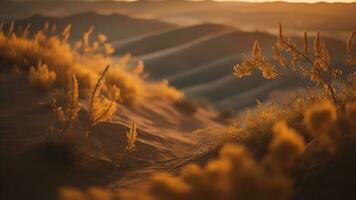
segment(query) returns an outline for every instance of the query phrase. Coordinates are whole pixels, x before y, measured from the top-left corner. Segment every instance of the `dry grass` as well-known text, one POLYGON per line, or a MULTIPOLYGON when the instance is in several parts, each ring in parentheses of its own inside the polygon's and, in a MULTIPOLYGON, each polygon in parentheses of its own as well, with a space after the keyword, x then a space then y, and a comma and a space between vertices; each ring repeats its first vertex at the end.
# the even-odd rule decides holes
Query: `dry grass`
MULTIPOLYGON (((313 98, 311 90, 306 81, 311 81, 316 89, 320 86, 324 91, 324 96, 332 101, 336 104, 340 104, 339 100, 336 82, 347 84, 351 84, 343 75, 343 71, 337 67, 331 65, 331 57, 326 46, 319 33, 317 33, 314 42, 314 48, 312 52, 309 49, 309 39, 306 32, 304 35, 303 43, 304 42, 303 48, 298 48, 296 42, 291 39, 284 36, 281 25, 279 25, 279 35, 273 49, 274 54, 271 61, 263 56, 259 42, 255 41, 251 53, 251 57, 247 57, 239 64, 234 67, 234 75, 239 78, 252 75, 253 70, 256 69, 261 72, 265 79, 275 79, 278 77, 291 77, 298 83, 303 85, 309 96, 309 98, 313 98), (278 63, 278 66, 273 63, 278 63)), ((345 63, 352 65, 356 65, 352 61, 355 57, 353 50, 355 44, 354 39, 355 32, 353 32, 348 41, 347 50, 345 63)))
POLYGON ((50 30, 54 28, 55 24, 46 24, 44 28, 33 35, 29 36, 29 28, 23 30, 22 33, 16 33, 11 29, 6 32, 0 31, 0 58, 4 61, 1 66, 2 71, 11 71, 12 68, 17 67, 24 71, 28 71, 33 66, 37 66, 40 62, 42 68, 32 69, 32 74, 30 79, 35 84, 36 88, 43 88, 48 89, 54 85, 59 88, 65 87, 73 72, 77 78, 82 97, 90 96, 102 71, 104 66, 110 65, 111 69, 105 76, 105 82, 102 87, 103 94, 107 96, 111 94, 113 90, 119 91, 120 96, 116 100, 127 105, 138 105, 144 103, 147 98, 161 99, 175 101, 182 98, 183 94, 171 87, 166 83, 152 83, 146 82, 142 76, 143 62, 131 70, 126 62, 113 63, 111 56, 114 50, 109 43, 106 42, 105 35, 100 34, 97 41, 90 41, 89 38, 92 32, 92 28, 83 34, 82 40, 77 42, 74 48, 67 42, 70 35, 71 25, 68 25, 63 31, 61 36, 52 35, 50 30), (36 76, 35 71, 42 70, 41 76, 36 76), (43 66, 46 66, 47 72, 43 66))
POLYGON ((88 112, 89 112, 90 123, 89 126, 88 131, 95 125, 100 122, 106 121, 111 119, 112 115, 116 112, 116 105, 115 101, 119 96, 120 95, 119 90, 114 87, 117 91, 113 91, 110 95, 110 99, 101 95, 101 91, 103 86, 103 80, 110 66, 108 65, 101 74, 98 79, 91 95, 88 112))

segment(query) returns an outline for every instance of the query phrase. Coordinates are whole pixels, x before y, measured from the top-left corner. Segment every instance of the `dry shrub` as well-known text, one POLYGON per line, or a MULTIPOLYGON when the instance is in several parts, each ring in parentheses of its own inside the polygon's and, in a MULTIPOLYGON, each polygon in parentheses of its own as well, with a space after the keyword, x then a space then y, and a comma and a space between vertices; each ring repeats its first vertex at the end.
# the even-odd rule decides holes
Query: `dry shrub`
POLYGON ((40 90, 41 91, 47 91, 51 88, 54 83, 56 79, 56 73, 53 71, 51 71, 49 70, 47 65, 45 64, 41 64, 41 62, 40 61, 35 69, 33 66, 30 69, 28 78, 32 86, 40 90))
POLYGON ((295 100, 287 108, 283 106, 274 104, 262 103, 257 100, 257 107, 253 110, 247 109, 246 113, 241 116, 241 123, 236 125, 237 129, 233 134, 235 139, 239 142, 247 146, 251 150, 253 151, 255 155, 260 156, 264 154, 268 149, 268 145, 274 135, 272 131, 274 124, 280 121, 284 121, 291 122, 290 124, 294 125, 292 122, 299 118, 302 114, 299 103, 299 100, 295 100))
MULTIPOLYGON (((112 92, 111 89, 115 87, 120 93, 122 103, 129 105, 137 105, 144 102, 145 98, 166 99, 175 101, 182 98, 183 94, 173 88, 166 83, 150 83, 144 80, 141 76, 143 68, 143 63, 140 63, 137 70, 129 70, 128 61, 129 57, 126 56, 117 63, 113 62, 110 56, 114 50, 110 44, 106 42, 107 38, 102 33, 98 37, 98 41, 89 41, 93 28, 84 33, 82 40, 75 43, 75 49, 67 42, 70 35, 71 25, 68 25, 63 31, 61 36, 57 36, 49 32, 49 28, 44 28, 36 33, 32 36, 28 36, 29 29, 26 29, 21 33, 16 34, 10 30, 8 34, 0 30, 0 57, 4 62, 4 66, 16 66, 25 71, 29 70, 30 66, 36 66, 40 61, 48 67, 49 74, 56 73, 56 78, 53 83, 60 87, 65 86, 70 78, 70 74, 74 73, 78 80, 79 88, 81 91, 81 95, 86 96, 90 95, 101 72, 105 68, 103 67, 111 64, 112 68, 105 78, 106 80, 103 86, 103 94, 108 94, 112 92)), ((53 75, 48 76, 53 78, 53 75)), ((44 85, 45 89, 48 86, 44 85)))
POLYGON ((45 137, 42 146, 42 153, 50 159, 63 164, 68 164, 73 165, 76 161, 76 150, 77 150, 73 136, 74 136, 73 129, 75 121, 77 120, 78 114, 81 108, 79 102, 79 98, 78 83, 74 74, 73 74, 70 82, 68 85, 67 102, 67 106, 63 109, 61 106, 57 105, 55 98, 52 103, 53 111, 55 120, 51 124, 49 132, 45 137))
POLYGON ((120 93, 120 99, 127 104, 133 105, 137 105, 142 102, 145 92, 145 88, 144 84, 145 84, 139 77, 125 71, 125 69, 121 68, 118 68, 111 70, 107 73, 106 78, 106 83, 112 87, 115 87, 119 89, 120 93))
POLYGON ((256 110, 252 111, 248 108, 243 118, 243 123, 247 130, 250 131, 254 129, 255 130, 263 133, 271 129, 271 127, 274 123, 280 119, 281 112, 279 107, 275 105, 271 104, 264 104, 257 100, 257 105, 256 110))
MULTIPOLYGON (((314 83, 316 88, 321 87, 324 91, 324 95, 338 105, 340 100, 335 82, 348 83, 342 75, 343 71, 331 65, 331 57, 325 44, 318 32, 315 38, 313 52, 309 52, 309 39, 306 32, 303 40, 304 44, 302 49, 298 48, 296 42, 290 38, 285 37, 281 25, 279 25, 279 34, 276 42, 273 46, 273 55, 272 60, 266 59, 263 55, 258 41, 255 41, 252 49, 251 56, 243 59, 242 63, 235 66, 234 69, 234 75, 239 78, 252 75, 253 70, 257 69, 265 79, 275 79, 279 77, 292 77, 298 84, 302 84, 307 92, 309 93, 309 97, 312 98, 310 92, 311 88, 308 86, 307 81, 310 81, 314 83), (277 66, 278 63, 280 67, 277 66)), ((351 65, 355 65, 353 51, 355 31, 353 32, 348 41, 346 58, 345 62, 351 65)))

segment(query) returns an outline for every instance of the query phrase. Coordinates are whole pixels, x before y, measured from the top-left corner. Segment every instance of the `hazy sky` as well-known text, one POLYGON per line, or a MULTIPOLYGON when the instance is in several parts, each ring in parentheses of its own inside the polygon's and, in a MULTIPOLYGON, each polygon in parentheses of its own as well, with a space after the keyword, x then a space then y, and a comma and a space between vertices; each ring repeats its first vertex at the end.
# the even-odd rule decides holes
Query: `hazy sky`
MULTIPOLYGON (((356 0, 211 0, 214 1, 232 1, 249 2, 270 2, 277 1, 294 2, 305 2, 309 3, 322 2, 348 2, 346 3, 356 2, 356 0)), ((79 0, 82 1, 105 1, 103 0, 79 0)), ((137 1, 135 0, 111 0, 114 1, 137 1)), ((27 0, 7 0, 10 1, 29 1, 27 0)), ((202 1, 200 0, 191 0, 194 1, 202 1)), ((3 1, 5 0, 0 0, 0 2, 3 1)), ((168 0, 167 0, 165 1, 170 1, 168 0)), ((76 0, 72 0, 74 1, 76 0)), ((160 0, 156 0, 158 1, 160 0)))

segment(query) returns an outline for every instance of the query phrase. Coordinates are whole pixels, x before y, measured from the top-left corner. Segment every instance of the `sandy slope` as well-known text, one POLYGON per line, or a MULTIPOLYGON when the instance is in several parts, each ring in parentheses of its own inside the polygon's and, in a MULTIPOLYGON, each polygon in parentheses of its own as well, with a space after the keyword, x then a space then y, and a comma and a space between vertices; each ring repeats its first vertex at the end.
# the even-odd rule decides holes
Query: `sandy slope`
MULTIPOLYGON (((2 199, 23 199, 29 196, 33 199, 54 199, 57 187, 67 185, 82 187, 93 185, 107 186, 111 188, 124 187, 142 181, 152 172, 158 170, 176 170, 199 154, 207 151, 215 141, 211 138, 210 142, 203 136, 190 133, 197 128, 222 126, 215 121, 218 114, 212 110, 199 108, 195 113, 183 104, 175 104, 171 102, 155 101, 148 101, 145 105, 134 108, 120 106, 112 122, 100 123, 91 130, 87 146, 76 154, 74 166, 72 163, 66 164, 46 153, 42 148, 42 142, 53 119, 50 103, 50 96, 56 94, 38 93, 29 86, 26 76, 2 75, 0 81, 1 94, 0 99, 0 127, 1 167, 1 190, 2 199), (126 137, 125 133, 132 118, 137 122, 138 130, 137 151, 127 156, 120 168, 112 166, 108 160, 113 156, 122 151, 126 144, 126 137), (205 145, 199 145, 203 140, 205 145)), ((86 124, 87 113, 84 105, 76 124, 76 133, 82 133, 86 124)), ((80 142, 87 141, 78 135, 74 137, 80 142)))

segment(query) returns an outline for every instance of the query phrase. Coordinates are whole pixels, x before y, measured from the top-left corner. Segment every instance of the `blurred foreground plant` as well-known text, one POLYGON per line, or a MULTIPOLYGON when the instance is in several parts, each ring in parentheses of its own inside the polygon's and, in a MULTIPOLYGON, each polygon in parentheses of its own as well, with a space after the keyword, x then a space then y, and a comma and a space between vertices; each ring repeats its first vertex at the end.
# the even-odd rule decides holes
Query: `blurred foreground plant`
MULTIPOLYGON (((137 191, 137 187, 127 189, 122 192, 120 198, 124 200, 194 200, 198 199, 217 200, 223 199, 228 200, 244 199, 263 200, 288 200, 293 198, 293 179, 290 174, 299 164, 300 158, 304 156, 308 147, 299 131, 291 127, 286 121, 282 120, 277 122, 271 127, 273 135, 268 145, 267 151, 260 159, 256 158, 244 147, 238 144, 226 144, 221 150, 218 158, 210 160, 207 164, 202 167, 196 164, 190 164, 182 168, 180 175, 176 176, 168 173, 155 173, 149 178, 144 187, 137 191)), ((307 128, 308 132, 321 148, 326 147, 328 151, 331 144, 337 150, 344 143, 337 143, 340 141, 346 141, 351 138, 356 139, 356 118, 354 118, 356 111, 356 105, 353 101, 346 104, 345 110, 339 108, 339 111, 330 101, 326 101, 321 105, 311 105, 305 111, 305 119, 303 123, 307 128), (329 147, 325 146, 324 140, 326 136, 331 143, 328 143, 329 147), (336 131, 341 134, 331 135, 329 134, 336 131)), ((92 198, 88 196, 88 192, 82 192, 78 189, 68 188, 60 190, 60 200, 70 200, 78 196, 80 200, 87 200, 92 199, 99 200, 116 199, 110 197, 111 193, 101 189, 102 195, 97 198, 92 198)))

